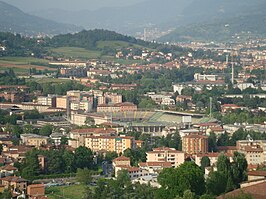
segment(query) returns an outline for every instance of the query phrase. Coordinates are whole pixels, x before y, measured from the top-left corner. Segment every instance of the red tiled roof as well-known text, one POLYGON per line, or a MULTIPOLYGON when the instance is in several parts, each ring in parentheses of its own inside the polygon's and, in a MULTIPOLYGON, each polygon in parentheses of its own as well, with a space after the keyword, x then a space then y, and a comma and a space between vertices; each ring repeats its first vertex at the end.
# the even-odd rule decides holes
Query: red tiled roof
POLYGON ((216 199, 233 198, 234 198, 244 193, 246 193, 250 195, 253 199, 265 199, 266 193, 266 188, 265 190, 266 184, 266 182, 262 182, 260 183, 246 187, 234 190, 234 191, 227 193, 216 198, 216 199))
POLYGON ((246 146, 244 149, 246 150, 244 151, 251 152, 263 152, 263 149, 261 148, 254 148, 250 146, 246 146))
POLYGON ((139 166, 144 167, 154 167, 152 166, 156 167, 159 167, 168 168, 172 167, 172 164, 169 162, 141 162, 140 161, 139 166))
POLYGON ((13 171, 17 170, 17 168, 11 165, 6 165, 2 167, 1 170, 13 171))
POLYGON ((121 156, 116 158, 112 161, 114 162, 119 161, 130 161, 130 158, 123 156, 121 156))
POLYGON ((258 170, 254 171, 249 171, 248 174, 250 176, 265 176, 266 178, 266 171, 263 171, 258 170))

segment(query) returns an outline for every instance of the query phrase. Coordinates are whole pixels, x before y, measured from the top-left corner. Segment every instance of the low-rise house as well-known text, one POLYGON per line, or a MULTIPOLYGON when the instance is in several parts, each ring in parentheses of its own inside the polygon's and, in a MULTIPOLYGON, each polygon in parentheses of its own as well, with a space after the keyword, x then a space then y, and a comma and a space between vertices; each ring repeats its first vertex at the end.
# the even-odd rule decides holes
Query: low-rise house
POLYGON ((27 187, 27 195, 29 199, 38 199, 44 196, 45 196, 45 188, 44 184, 33 184, 28 186, 27 187))
POLYGON ((0 177, 3 178, 1 177, 13 176, 18 169, 15 167, 9 164, 7 165, 6 165, 2 167, 0 167, 0 177))
POLYGON ((6 176, 8 177, 0 178, 0 181, 3 186, 4 184, 5 189, 9 189, 7 188, 12 187, 12 190, 18 192, 22 192, 20 193, 24 192, 25 194, 27 187, 27 185, 28 181, 20 177, 14 176, 6 176))
POLYGON ((163 170, 163 169, 168 168, 172 168, 172 166, 171 162, 142 162, 138 164, 141 169, 147 170, 149 173, 150 174, 156 174, 163 170))

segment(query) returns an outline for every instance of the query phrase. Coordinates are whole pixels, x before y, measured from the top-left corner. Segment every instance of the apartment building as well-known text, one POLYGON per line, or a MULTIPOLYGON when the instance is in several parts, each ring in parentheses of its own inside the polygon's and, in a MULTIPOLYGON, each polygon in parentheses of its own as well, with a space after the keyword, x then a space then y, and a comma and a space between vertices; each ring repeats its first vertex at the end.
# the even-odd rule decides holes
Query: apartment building
POLYGON ((244 153, 248 163, 250 166, 253 165, 265 164, 266 162, 266 140, 253 140, 249 135, 247 139, 248 140, 241 140, 237 141, 236 146, 238 152, 244 153))
POLYGON ((85 146, 91 149, 92 151, 97 152, 103 150, 113 152, 115 152, 119 154, 124 152, 126 149, 130 149, 135 148, 135 141, 133 137, 127 136, 89 136, 84 138, 85 142, 85 146))
POLYGON ((51 106, 52 107, 56 107, 56 95, 52 95, 48 94, 48 96, 41 96, 37 97, 37 103, 43 105, 51 106))
POLYGON ((80 146, 85 146, 85 138, 89 136, 107 136, 116 135, 117 131, 111 128, 89 128, 87 129, 76 129, 71 131, 69 135, 69 138, 68 145, 74 148, 78 148, 80 146))
POLYGON ((25 145, 37 147, 37 148, 43 145, 47 145, 48 141, 48 137, 47 136, 43 136, 35 134, 21 134, 21 143, 25 145))
POLYGON ((183 163, 184 163, 185 159, 185 153, 181 151, 178 151, 173 148, 163 147, 159 147, 161 148, 154 148, 153 151, 147 152, 147 163, 154 164, 157 162, 163 163, 164 162, 170 162, 172 167, 177 167, 183 163))
POLYGON ((190 155, 193 155, 199 153, 207 153, 208 151, 208 137, 203 135, 187 135, 183 137, 182 138, 182 151, 190 155))

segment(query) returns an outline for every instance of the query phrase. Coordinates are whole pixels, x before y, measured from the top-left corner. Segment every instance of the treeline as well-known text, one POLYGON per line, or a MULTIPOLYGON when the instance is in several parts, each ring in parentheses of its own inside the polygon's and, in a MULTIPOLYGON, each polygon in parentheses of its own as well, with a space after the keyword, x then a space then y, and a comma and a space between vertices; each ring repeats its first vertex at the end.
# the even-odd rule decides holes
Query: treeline
POLYGON ((96 170, 97 166, 93 159, 93 152, 89 149, 85 147, 79 147, 73 152, 63 148, 59 149, 43 150, 39 150, 35 148, 30 151, 26 153, 25 158, 22 163, 16 162, 15 165, 18 169, 18 174, 22 176, 22 177, 26 179, 31 180, 38 178, 38 176, 57 174, 75 173, 79 167, 82 169, 87 168, 91 170, 96 170), (38 158, 41 154, 44 156, 46 160, 43 169, 41 166, 38 158))
POLYGON ((41 56, 41 54, 45 52, 44 47, 43 49, 43 44, 38 43, 37 40, 38 39, 31 38, 27 38, 23 37, 19 34, 14 35, 13 33, 0 32, 0 45, 7 47, 5 51, 0 51, 0 57, 3 56, 32 56, 33 53, 35 57, 37 57, 41 56))
POLYGON ((42 94, 45 95, 50 94, 65 95, 67 91, 72 90, 84 90, 85 88, 85 86, 73 81, 67 81, 63 83, 55 83, 51 82, 41 83, 41 84, 34 81, 30 81, 25 84, 29 87, 30 91, 30 92, 37 91, 42 91, 42 94))
POLYGON ((13 70, 12 69, 8 69, 10 70, 7 70, 2 73, 0 73, 0 85, 25 85, 25 79, 21 79, 17 78, 13 70))
MULTIPOLYGON (((146 185, 131 182, 127 171, 120 171, 116 180, 112 179, 99 179, 96 188, 92 189, 88 186, 85 193, 84 198, 88 199, 91 198, 115 198, 122 199, 126 198, 171 199, 213 199, 217 196, 235 189, 239 187, 240 183, 247 179, 247 162, 244 155, 239 153, 235 153, 232 162, 230 162, 229 158, 222 154, 219 156, 217 164, 217 171, 212 171, 207 179, 205 180, 203 169, 195 164, 194 162, 186 162, 176 168, 168 168, 159 173, 158 182, 160 184, 160 188, 151 187, 150 184, 146 185)), ((243 198, 247 198, 243 194, 243 198)))

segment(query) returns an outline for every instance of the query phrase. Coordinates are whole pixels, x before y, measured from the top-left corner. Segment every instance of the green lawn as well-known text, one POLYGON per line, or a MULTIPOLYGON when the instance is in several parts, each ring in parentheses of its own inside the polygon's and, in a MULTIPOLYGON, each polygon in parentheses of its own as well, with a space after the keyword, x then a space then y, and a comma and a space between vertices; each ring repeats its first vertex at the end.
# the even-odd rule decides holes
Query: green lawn
POLYGON ((83 59, 91 59, 100 58, 101 54, 101 52, 99 51, 88 50, 83 48, 71 47, 59 47, 61 48, 56 48, 50 49, 51 52, 56 54, 56 55, 68 57, 71 57, 83 59))
POLYGON ((40 63, 47 64, 48 62, 47 60, 35 58, 33 57, 0 57, 0 63, 7 64, 25 65, 32 63, 40 63))
POLYGON ((57 70, 44 65, 49 63, 48 62, 47 60, 30 57, 0 57, 0 71, 3 71, 11 68, 12 69, 13 69, 15 73, 22 74, 26 74, 28 73, 30 68, 35 68, 38 70, 46 70, 44 69, 51 70, 57 70))
POLYGON ((103 49, 104 47, 108 47, 113 49, 117 49, 131 47, 139 48, 143 48, 142 46, 134 44, 131 44, 127 42, 121 41, 101 41, 97 42, 97 48, 103 49))
POLYGON ((68 199, 81 199, 83 196, 86 189, 87 188, 83 185, 72 185, 70 186, 66 186, 54 187, 46 188, 46 192, 47 196, 51 199, 63 199, 61 198, 68 199))
POLYGON ((47 83, 64 83, 72 80, 68 79, 60 79, 54 78, 44 77, 46 78, 34 79, 26 79, 26 81, 34 81, 40 84, 47 83))

